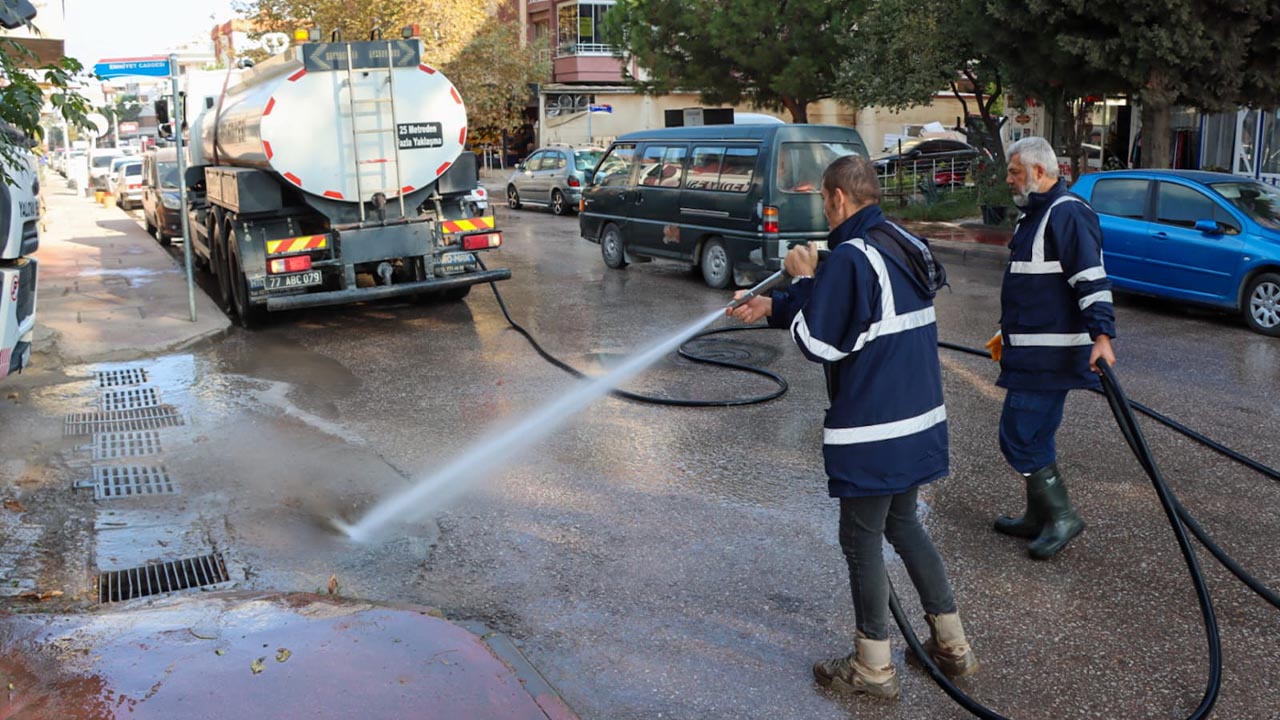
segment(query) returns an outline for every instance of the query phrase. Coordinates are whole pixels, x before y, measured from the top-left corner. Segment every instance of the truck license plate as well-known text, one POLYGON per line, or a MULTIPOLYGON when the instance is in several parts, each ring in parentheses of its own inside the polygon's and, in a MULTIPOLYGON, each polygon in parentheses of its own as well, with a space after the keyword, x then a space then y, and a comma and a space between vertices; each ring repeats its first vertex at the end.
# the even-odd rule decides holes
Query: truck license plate
POLYGON ((449 252, 441 255, 440 265, 466 265, 475 263, 475 255, 472 253, 456 252, 449 252))
POLYGON ((267 290, 273 290, 290 289, 322 284, 322 273, 314 270, 300 273, 285 275, 273 275, 267 277, 267 290))

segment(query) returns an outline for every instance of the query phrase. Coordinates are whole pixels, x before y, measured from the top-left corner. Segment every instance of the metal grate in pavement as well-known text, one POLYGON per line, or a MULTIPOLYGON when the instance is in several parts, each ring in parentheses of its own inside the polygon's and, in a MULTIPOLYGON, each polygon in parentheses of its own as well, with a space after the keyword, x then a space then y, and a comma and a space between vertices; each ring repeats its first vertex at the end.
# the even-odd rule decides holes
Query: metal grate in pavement
POLYGON ((115 370, 99 371, 95 373, 98 388, 110 388, 141 385, 147 382, 148 378, 147 370, 140 368, 127 368, 115 370))
POLYGON ((183 559, 117 571, 100 572, 98 576, 98 603, 119 602, 149 596, 230 582, 224 561, 219 552, 207 555, 183 559))
POLYGON ((175 407, 167 405, 131 410, 104 412, 74 413, 66 415, 64 422, 64 436, 88 435, 101 432, 117 432, 153 429, 183 425, 185 420, 175 407))
POLYGON ((135 388, 113 389, 103 391, 101 398, 101 410, 107 411, 130 410, 157 406, 161 404, 159 390, 154 387, 139 387, 135 388))
POLYGON ((111 499, 176 493, 176 489, 164 466, 121 465, 117 466, 94 466, 93 471, 94 475, 93 486, 95 499, 111 499))
POLYGON ((163 450, 159 431, 153 430, 97 433, 93 437, 92 451, 94 460, 107 460, 131 457, 142 457, 160 454, 163 450))

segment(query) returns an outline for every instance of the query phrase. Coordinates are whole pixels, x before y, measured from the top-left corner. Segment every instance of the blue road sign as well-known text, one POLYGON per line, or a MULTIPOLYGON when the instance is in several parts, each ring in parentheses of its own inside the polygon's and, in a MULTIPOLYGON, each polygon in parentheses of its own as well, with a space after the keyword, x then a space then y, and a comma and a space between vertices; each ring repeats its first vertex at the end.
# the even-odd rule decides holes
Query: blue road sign
POLYGON ((139 58, 109 59, 104 60, 94 65, 94 74, 102 78, 112 78, 134 76, 157 77, 167 77, 171 74, 168 57, 158 56, 139 58))
POLYGON ((589 113, 612 113, 612 106, 608 104, 594 104, 589 106, 589 113))

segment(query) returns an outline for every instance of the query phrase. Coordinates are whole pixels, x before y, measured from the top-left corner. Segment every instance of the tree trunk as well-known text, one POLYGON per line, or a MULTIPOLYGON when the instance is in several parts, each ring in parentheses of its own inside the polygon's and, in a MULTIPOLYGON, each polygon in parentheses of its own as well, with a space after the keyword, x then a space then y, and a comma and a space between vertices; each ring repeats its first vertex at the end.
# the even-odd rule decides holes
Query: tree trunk
POLYGON ((807 107, 808 101, 797 98, 787 95, 782 95, 781 100, 783 106, 792 114, 792 123, 802 124, 808 122, 807 107))
POLYGON ((1142 168, 1165 169, 1170 168, 1170 107, 1166 104, 1162 105, 1144 99, 1142 107, 1141 154, 1140 160, 1142 168))

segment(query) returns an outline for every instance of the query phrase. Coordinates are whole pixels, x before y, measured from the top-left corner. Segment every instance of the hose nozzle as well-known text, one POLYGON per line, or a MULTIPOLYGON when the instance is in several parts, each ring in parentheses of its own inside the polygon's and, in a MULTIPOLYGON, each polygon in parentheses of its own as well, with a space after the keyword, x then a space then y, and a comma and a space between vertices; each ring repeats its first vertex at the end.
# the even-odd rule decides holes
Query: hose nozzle
POLYGON ((746 303, 755 297, 760 296, 787 281, 790 277, 785 270, 779 270, 753 287, 740 297, 734 300, 727 305, 727 309, 732 310, 746 303))

